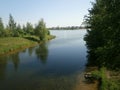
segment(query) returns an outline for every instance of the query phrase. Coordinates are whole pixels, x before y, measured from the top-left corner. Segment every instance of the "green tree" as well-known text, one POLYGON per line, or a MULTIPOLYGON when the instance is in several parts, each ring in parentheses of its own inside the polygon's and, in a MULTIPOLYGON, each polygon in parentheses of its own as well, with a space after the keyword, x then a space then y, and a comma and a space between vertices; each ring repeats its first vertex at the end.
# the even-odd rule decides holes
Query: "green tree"
POLYGON ((27 22, 26 26, 26 30, 27 34, 33 35, 34 33, 34 29, 32 24, 28 22, 27 22))
POLYGON ((11 29, 10 31, 8 24, 4 31, 4 37, 11 37, 13 35, 11 29))
POLYGON ((2 20, 2 18, 0 18, 0 37, 3 37, 4 30, 4 26, 2 20))
POLYGON ((85 35, 85 40, 88 48, 89 56, 88 54, 90 62, 94 62, 94 65, 103 66, 103 65, 108 67, 111 68, 120 68, 120 60, 117 59, 120 58, 120 39, 120 18, 119 20, 120 12, 119 10, 120 6, 120 1, 116 0, 96 0, 95 3, 92 3, 93 6, 90 11, 89 9, 89 14, 86 20, 86 21, 91 28, 92 29, 88 30, 86 37, 85 35))
POLYGON ((24 32, 23 29, 22 29, 20 24, 18 24, 16 28, 17 33, 18 35, 16 36, 22 36, 23 37, 24 36, 24 32))
POLYGON ((24 33, 25 36, 27 34, 26 30, 27 31, 26 27, 27 26, 23 25, 22 29, 24 33))
POLYGON ((41 40, 46 40, 47 38, 48 31, 46 27, 45 23, 43 19, 41 19, 38 23, 35 29, 35 34, 40 37, 38 38, 41 40))
POLYGON ((9 30, 13 31, 12 32, 12 36, 19 36, 17 35, 18 33, 16 30, 16 22, 15 22, 13 17, 10 13, 9 17, 9 21, 8 24, 9 30))

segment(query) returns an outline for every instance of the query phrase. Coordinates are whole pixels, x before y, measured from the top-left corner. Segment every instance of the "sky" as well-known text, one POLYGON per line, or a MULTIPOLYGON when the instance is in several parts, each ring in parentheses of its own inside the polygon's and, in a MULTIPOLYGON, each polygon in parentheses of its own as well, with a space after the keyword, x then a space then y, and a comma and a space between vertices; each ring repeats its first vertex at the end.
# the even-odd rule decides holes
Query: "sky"
POLYGON ((89 10, 92 6, 90 2, 92 1, 93 2, 95 0, 0 0, 0 16, 5 24, 7 24, 9 19, 9 14, 12 14, 13 17, 16 22, 21 24, 22 25, 28 23, 26 22, 31 22, 34 26, 42 17, 46 23, 47 28, 48 27, 65 26, 80 26, 83 20, 84 16, 88 14, 88 8, 89 10))

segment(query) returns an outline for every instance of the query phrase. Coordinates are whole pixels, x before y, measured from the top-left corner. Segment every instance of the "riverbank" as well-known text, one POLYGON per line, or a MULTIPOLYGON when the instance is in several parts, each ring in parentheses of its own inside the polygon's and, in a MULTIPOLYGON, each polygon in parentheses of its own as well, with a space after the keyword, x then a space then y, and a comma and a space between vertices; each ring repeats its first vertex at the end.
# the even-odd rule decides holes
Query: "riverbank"
POLYGON ((97 77, 100 77, 99 84, 100 82, 99 86, 99 90, 120 90, 120 71, 110 70, 109 70, 104 67, 103 66, 100 70, 95 72, 97 77))
MULTIPOLYGON (((42 41, 38 42, 38 39, 33 37, 23 37, 25 38, 21 37, 7 37, 3 38, 0 38, 0 56, 8 54, 11 54, 25 49, 26 48, 32 47, 37 45, 41 43, 42 43, 42 41)), ((51 35, 50 35, 46 37, 48 38, 46 39, 50 40, 56 37, 51 35)))
POLYGON ((99 84, 98 80, 90 81, 92 80, 85 79, 84 75, 87 73, 91 73, 91 72, 96 70, 98 68, 94 67, 86 67, 85 71, 78 75, 77 78, 77 82, 74 88, 72 89, 75 90, 99 90, 98 87, 99 89, 99 84))
POLYGON ((83 73, 77 77, 78 82, 77 83, 74 89, 72 90, 98 90, 98 85, 99 83, 96 79, 94 82, 90 82, 85 79, 84 76, 85 72, 83 73))
POLYGON ((89 84, 88 85, 83 83, 83 85, 87 85, 86 86, 83 90, 120 90, 120 71, 117 71, 109 70, 104 67, 97 69, 98 68, 89 67, 91 68, 87 67, 88 70, 87 73, 91 73, 91 74, 95 81, 94 80, 95 84, 94 82, 92 87, 91 87, 92 84, 91 83, 89 84), (90 89, 90 88, 94 88, 93 87, 96 87, 94 89, 90 89), (88 87, 89 89, 84 89, 88 87), (88 69, 92 68, 91 69, 91 70, 88 69))

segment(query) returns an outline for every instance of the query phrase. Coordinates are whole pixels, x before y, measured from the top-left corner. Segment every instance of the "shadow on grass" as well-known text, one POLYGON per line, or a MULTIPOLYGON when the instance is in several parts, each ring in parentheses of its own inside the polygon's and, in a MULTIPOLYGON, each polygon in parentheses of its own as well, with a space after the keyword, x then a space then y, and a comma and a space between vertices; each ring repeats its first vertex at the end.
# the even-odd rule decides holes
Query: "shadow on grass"
POLYGON ((24 37, 24 38, 35 42, 39 42, 40 41, 36 38, 32 37, 24 37))

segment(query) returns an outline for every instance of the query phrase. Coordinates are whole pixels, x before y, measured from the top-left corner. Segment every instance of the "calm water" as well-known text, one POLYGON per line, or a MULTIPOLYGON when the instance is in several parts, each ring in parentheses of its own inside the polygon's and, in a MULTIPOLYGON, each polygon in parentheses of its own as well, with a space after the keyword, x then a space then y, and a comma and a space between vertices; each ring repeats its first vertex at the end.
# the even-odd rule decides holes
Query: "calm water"
POLYGON ((73 90, 77 81, 77 79, 76 77, 84 71, 86 62, 86 50, 85 43, 83 40, 84 35, 86 34, 86 30, 78 30, 70 31, 72 30, 66 31, 65 30, 61 31, 54 30, 50 32, 52 33, 50 34, 56 35, 56 39, 52 40, 48 42, 32 48, 29 48, 14 54, 2 57, 0 57, 0 90, 73 90))

